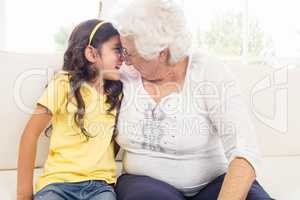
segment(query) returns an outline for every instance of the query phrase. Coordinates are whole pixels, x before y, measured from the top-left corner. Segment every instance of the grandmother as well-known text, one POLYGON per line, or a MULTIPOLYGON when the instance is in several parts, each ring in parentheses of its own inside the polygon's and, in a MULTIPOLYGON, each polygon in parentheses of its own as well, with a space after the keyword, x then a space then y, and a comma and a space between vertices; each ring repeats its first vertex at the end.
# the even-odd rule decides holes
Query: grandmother
POLYGON ((124 172, 117 181, 116 190, 119 200, 183 200, 187 199, 198 200, 265 200, 272 199, 255 179, 259 169, 260 158, 255 136, 255 132, 246 107, 243 103, 236 82, 230 72, 222 64, 200 52, 197 48, 192 47, 192 38, 187 26, 183 11, 179 5, 173 0, 133 0, 127 7, 119 11, 115 16, 115 23, 120 32, 126 66, 121 68, 121 76, 124 87, 124 95, 119 116, 117 142, 124 150, 123 159, 123 166, 124 172))

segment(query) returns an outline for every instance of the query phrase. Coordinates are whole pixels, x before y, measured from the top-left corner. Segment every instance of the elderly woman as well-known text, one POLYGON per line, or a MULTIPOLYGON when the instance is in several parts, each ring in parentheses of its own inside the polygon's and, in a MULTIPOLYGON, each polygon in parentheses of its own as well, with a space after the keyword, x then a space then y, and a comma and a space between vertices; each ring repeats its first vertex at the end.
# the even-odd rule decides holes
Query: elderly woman
POLYGON ((271 199, 255 179, 258 170, 259 158, 253 127, 251 123, 245 106, 242 102, 240 93, 232 76, 225 67, 192 48, 192 41, 181 7, 171 0, 133 0, 126 8, 117 13, 115 17, 116 25, 120 31, 126 65, 121 69, 124 86, 124 96, 119 115, 117 142, 124 149, 123 162, 124 174, 119 177, 116 187, 119 200, 183 200, 187 199, 200 200, 264 200, 271 199))

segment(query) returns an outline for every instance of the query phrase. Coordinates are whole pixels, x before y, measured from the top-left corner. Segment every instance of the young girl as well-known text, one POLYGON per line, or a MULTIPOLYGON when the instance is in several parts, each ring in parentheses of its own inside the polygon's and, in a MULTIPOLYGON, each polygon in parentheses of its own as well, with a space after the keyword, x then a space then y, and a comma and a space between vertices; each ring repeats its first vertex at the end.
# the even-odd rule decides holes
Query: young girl
POLYGON ((28 122, 21 139, 18 166, 17 200, 30 200, 34 199, 55 200, 81 200, 85 199, 96 200, 111 200, 116 199, 112 185, 116 180, 116 169, 114 157, 114 146, 112 140, 116 116, 116 110, 120 104, 120 97, 122 90, 122 85, 119 80, 119 74, 118 70, 122 63, 121 46, 118 32, 110 23, 101 21, 95 19, 86 21, 78 25, 72 32, 64 58, 63 70, 55 75, 38 101, 35 113, 28 122), (33 198, 33 171, 38 137, 51 120, 51 136, 49 153, 43 171, 36 184, 36 193, 33 198))

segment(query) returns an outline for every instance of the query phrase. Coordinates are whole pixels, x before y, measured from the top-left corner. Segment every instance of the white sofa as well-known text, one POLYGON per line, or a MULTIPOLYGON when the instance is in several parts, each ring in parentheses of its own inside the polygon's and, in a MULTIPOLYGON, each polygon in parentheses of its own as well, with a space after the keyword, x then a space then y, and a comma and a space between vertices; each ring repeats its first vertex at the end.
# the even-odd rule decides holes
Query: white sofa
MULTIPOLYGON (((263 163, 262 172, 258 178, 267 191, 277 200, 300 200, 300 122, 298 113, 300 112, 300 94, 298 86, 300 83, 300 69, 284 69, 280 71, 263 66, 236 66, 232 63, 231 67, 241 84, 241 88, 245 97, 246 102, 249 104, 253 121, 256 127, 259 142, 263 157, 263 163)), ((2 76, 0 88, 2 93, 1 98, 1 107, 0 116, 1 122, 0 147, 0 200, 10 200, 15 199, 16 187, 16 171, 19 139, 25 124, 29 117, 30 110, 34 107, 34 103, 45 86, 47 79, 47 74, 61 67, 62 55, 28 55, 0 52, 0 68, 2 76)), ((49 139, 44 136, 41 136, 37 155, 35 175, 41 174, 41 167, 46 157, 49 139)), ((119 161, 119 171, 121 166, 119 161)))

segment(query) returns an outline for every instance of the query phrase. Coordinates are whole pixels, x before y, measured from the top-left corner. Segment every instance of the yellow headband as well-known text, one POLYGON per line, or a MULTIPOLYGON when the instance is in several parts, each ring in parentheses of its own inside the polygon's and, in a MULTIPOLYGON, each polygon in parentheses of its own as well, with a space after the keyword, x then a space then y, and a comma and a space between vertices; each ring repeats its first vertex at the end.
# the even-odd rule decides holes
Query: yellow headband
POLYGON ((96 32, 100 27, 101 26, 105 23, 107 22, 104 21, 99 23, 93 28, 93 29, 89 37, 89 41, 88 45, 91 45, 92 40, 96 32))

